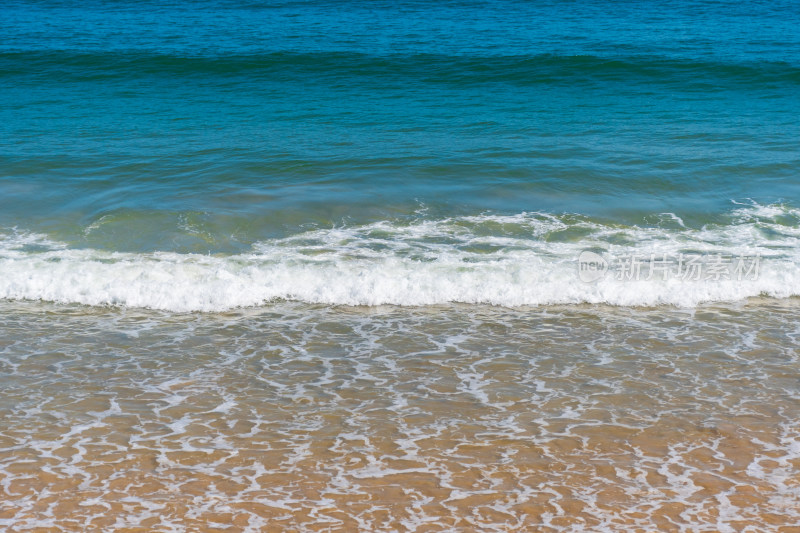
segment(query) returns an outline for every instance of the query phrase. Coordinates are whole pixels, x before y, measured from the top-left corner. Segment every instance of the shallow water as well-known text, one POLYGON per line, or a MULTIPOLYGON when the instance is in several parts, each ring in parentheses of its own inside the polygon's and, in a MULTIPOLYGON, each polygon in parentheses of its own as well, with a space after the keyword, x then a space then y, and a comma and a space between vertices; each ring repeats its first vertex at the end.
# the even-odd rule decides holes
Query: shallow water
POLYGON ((798 523, 800 498, 798 408, 797 301, 764 300, 730 307, 706 306, 690 311, 573 306, 514 310, 480 306, 342 308, 286 303, 265 309, 201 315, 63 307, 44 304, 3 304, 0 418, 1 523, 12 532, 37 527, 214 531, 231 525, 238 530, 427 530, 756 531, 798 523))

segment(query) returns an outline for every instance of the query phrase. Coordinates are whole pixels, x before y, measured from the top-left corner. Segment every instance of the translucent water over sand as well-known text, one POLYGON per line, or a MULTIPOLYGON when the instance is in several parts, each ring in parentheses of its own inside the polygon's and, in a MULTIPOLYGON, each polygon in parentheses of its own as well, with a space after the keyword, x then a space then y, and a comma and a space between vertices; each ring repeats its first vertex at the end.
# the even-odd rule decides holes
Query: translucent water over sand
POLYGON ((416 531, 590 530, 595 531, 699 530, 734 531, 788 528, 800 520, 800 450, 796 300, 763 300, 730 307, 703 306, 693 311, 581 307, 514 310, 480 306, 448 306, 411 310, 399 308, 335 308, 288 303, 269 308, 216 315, 166 315, 154 312, 3 303, 1 367, 3 396, 0 438, 0 523, 11 532, 33 528, 204 531, 228 527, 245 531, 327 530, 416 531))

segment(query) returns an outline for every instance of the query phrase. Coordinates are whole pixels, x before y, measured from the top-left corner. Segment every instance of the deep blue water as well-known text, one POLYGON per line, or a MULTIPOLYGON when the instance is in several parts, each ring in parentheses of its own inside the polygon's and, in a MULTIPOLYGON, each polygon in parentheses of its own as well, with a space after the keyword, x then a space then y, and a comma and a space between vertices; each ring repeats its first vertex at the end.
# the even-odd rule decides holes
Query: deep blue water
MULTIPOLYGON (((0 230, 5 236, 6 271, 28 272, 42 251, 85 252, 91 265, 103 264, 94 252, 207 254, 244 261, 242 254, 262 254, 264 246, 306 254, 304 241, 317 239, 336 260, 360 261, 366 250, 382 249, 382 261, 450 257, 469 262, 453 239, 513 237, 517 241, 483 243, 504 262, 514 250, 551 242, 575 246, 535 249, 535 258, 571 258, 575 249, 624 243, 637 250, 653 229, 661 231, 660 239, 768 251, 777 239, 783 260, 794 253, 800 196, 800 5, 796 2, 525 2, 307 2, 222 2, 5 2, 0 14, 0 230), (411 227, 418 233, 410 245, 393 232, 411 227), (455 247, 427 257, 427 242, 455 247), (369 240, 374 227, 390 228, 378 244, 369 240), (540 222, 552 216, 559 222, 551 229, 540 222)), ((20 281, 2 288, 6 296, 85 301, 42 289, 65 275, 48 271, 38 289, 20 281)), ((293 297, 293 288, 275 294, 293 297)))

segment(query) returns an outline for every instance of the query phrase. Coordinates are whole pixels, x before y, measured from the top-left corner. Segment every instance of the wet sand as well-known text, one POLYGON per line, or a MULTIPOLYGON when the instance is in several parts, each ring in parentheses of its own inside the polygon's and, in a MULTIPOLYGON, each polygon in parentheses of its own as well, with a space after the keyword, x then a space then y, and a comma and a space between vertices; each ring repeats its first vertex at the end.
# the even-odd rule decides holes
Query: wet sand
POLYGON ((3 303, 0 345, 0 527, 11 531, 797 531, 800 520, 800 328, 797 302, 764 300, 735 306, 707 306, 695 310, 574 307, 517 310, 475 306, 426 308, 335 308, 285 303, 262 309, 223 314, 170 315, 143 311, 3 303))

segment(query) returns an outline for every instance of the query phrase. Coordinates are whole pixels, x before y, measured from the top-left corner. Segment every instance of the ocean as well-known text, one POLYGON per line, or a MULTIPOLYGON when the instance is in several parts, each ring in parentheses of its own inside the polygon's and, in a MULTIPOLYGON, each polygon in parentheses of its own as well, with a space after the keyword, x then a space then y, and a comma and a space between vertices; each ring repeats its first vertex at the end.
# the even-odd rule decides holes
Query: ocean
POLYGON ((796 2, 664 1, 386 1, 162 2, 9 0, 0 7, 0 523, 6 531, 793 531, 800 521, 800 4, 796 2))

